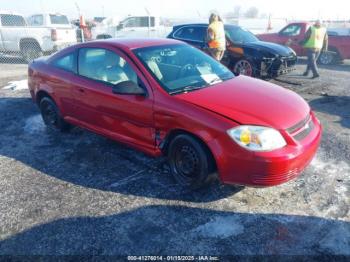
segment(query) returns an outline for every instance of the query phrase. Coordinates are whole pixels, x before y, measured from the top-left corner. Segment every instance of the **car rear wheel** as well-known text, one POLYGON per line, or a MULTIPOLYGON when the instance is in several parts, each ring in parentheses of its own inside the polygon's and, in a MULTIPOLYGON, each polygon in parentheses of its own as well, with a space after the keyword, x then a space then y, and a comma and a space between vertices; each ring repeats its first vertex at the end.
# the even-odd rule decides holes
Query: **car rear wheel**
POLYGON ((238 75, 243 75, 253 77, 254 75, 254 70, 253 66, 251 62, 245 59, 241 59, 234 64, 233 68, 233 72, 238 75))
POLYGON ((177 182, 183 186, 188 187, 195 189, 200 188, 208 184, 215 178, 214 169, 214 161, 208 151, 201 142, 194 138, 188 135, 184 134, 183 135, 179 135, 172 140, 169 146, 168 157, 169 164, 171 172, 177 182))
POLYGON ((21 50, 23 59, 28 63, 32 62, 33 60, 42 56, 43 56, 43 53, 38 45, 30 43, 26 43, 28 44, 23 44, 23 46, 21 50))
POLYGON ((67 131, 69 130, 70 126, 67 122, 65 122, 63 118, 62 118, 58 108, 54 102, 49 98, 48 97, 44 97, 40 102, 40 109, 43 120, 47 127, 52 130, 67 131))
POLYGON ((336 59, 336 54, 331 53, 327 52, 322 52, 319 57, 318 62, 323 65, 330 65, 335 63, 336 59))

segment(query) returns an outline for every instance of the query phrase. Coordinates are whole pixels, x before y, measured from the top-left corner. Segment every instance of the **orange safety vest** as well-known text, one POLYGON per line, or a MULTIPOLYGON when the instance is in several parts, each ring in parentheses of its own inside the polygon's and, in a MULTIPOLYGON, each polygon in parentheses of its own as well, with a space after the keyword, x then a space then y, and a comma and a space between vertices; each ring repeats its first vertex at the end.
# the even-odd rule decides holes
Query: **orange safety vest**
POLYGON ((213 34, 209 41, 208 42, 209 47, 212 48, 225 48, 225 35, 224 24, 220 21, 215 21, 208 26, 208 33, 212 33, 213 34))

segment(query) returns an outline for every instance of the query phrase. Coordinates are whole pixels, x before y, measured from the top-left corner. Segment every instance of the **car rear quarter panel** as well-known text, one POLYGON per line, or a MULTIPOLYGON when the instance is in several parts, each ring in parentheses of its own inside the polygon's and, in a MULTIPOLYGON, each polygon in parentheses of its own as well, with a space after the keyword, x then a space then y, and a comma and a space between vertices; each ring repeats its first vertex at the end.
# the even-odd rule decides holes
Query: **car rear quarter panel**
POLYGON ((44 93, 51 97, 56 104, 59 108, 62 115, 65 116, 73 109, 73 98, 71 92, 70 80, 73 74, 56 68, 47 63, 45 59, 41 61, 33 62, 29 68, 29 74, 28 83, 31 94, 34 102, 38 102, 38 96, 39 92, 44 93))

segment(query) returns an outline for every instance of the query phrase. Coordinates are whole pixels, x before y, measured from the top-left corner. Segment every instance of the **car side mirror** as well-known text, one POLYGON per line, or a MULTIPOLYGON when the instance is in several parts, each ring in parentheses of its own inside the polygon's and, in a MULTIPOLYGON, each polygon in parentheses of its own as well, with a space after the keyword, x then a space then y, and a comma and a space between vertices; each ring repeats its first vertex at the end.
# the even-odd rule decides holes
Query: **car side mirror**
POLYGON ((146 91, 140 86, 132 81, 124 81, 117 84, 112 87, 112 91, 114 94, 129 95, 133 95, 146 96, 146 91))

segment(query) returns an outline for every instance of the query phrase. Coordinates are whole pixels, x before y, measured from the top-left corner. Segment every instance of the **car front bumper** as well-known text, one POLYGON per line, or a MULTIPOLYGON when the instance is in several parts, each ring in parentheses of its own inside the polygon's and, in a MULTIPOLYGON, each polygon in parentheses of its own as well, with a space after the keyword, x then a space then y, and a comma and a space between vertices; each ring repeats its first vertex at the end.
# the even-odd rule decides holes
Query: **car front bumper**
POLYGON ((315 116, 311 114, 312 130, 305 136, 301 136, 302 132, 295 135, 295 139, 286 132, 282 132, 287 141, 288 145, 283 148, 269 152, 253 152, 243 149, 243 148, 237 152, 235 143, 230 138, 226 141, 214 141, 209 145, 212 150, 214 149, 214 153, 221 181, 226 184, 236 184, 257 187, 265 187, 279 185, 295 178, 303 171, 313 158, 320 144, 322 133, 321 125, 315 116))
POLYGON ((261 77, 269 77, 271 78, 290 73, 290 72, 295 70, 295 66, 297 62, 297 56, 288 56, 290 57, 285 57, 269 58, 263 59, 260 66, 261 77))

